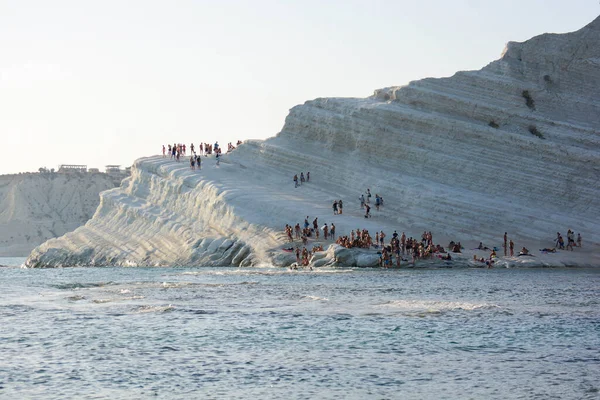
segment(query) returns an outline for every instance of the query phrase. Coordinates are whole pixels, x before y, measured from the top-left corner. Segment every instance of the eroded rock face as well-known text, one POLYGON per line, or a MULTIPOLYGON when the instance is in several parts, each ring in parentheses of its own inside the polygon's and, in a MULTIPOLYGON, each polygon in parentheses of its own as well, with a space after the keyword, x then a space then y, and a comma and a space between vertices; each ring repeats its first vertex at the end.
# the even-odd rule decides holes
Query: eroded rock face
POLYGON ((0 176, 0 256, 8 256, 23 257, 28 255, 32 249, 49 239, 60 236, 81 226, 92 217, 100 202, 99 192, 119 186, 120 179, 101 173, 70 174, 54 173, 26 173, 0 176))
MULTIPOLYGON (((286 243, 283 226, 319 217, 319 224, 335 222, 338 236, 347 235, 354 229, 383 230, 389 235, 395 230, 417 237, 425 230, 432 230, 437 238, 495 242, 507 230, 515 240, 551 243, 556 230, 576 229, 590 242, 600 242, 600 18, 580 30, 569 34, 544 34, 523 43, 509 43, 501 58, 478 71, 460 72, 449 78, 420 80, 406 86, 378 89, 372 97, 363 99, 323 98, 292 108, 280 134, 266 141, 247 141, 216 166, 213 158, 205 158, 202 171, 191 171, 187 163, 178 163, 158 157, 137 160, 130 179, 125 180, 120 188, 104 192, 97 213, 85 226, 35 249, 26 263, 30 266, 85 265, 289 265, 296 261, 294 254, 281 250, 300 243, 286 243), (386 203, 380 211, 372 210, 374 218, 365 219, 357 198, 368 188, 384 197, 386 203), (310 171, 311 181, 294 189, 292 175, 310 171), (345 201, 344 216, 332 216, 331 203, 339 198, 345 201)), ((332 248, 312 261, 319 265, 371 266, 377 264, 377 256, 332 248)))

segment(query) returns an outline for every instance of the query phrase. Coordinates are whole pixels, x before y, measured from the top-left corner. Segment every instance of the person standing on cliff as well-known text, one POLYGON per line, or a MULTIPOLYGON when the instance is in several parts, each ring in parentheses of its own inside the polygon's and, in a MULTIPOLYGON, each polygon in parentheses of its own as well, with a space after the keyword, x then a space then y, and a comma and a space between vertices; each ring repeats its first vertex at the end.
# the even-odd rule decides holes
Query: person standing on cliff
POLYGON ((333 215, 337 215, 338 213, 338 202, 336 201, 334 201, 332 206, 333 210, 333 215))
POLYGON ((220 162, 220 155, 217 151, 216 156, 216 165, 218 166, 220 162))
POLYGON ((370 203, 370 198, 372 197, 371 194, 369 187, 367 190, 367 203, 370 203))
POLYGON ((514 243, 511 239, 509 243, 510 255, 511 257, 514 256, 514 243))
POLYGON ((343 203, 341 199, 338 202, 338 210, 339 214, 343 214, 343 203))
POLYGON ((506 231, 503 237, 503 244, 504 252, 504 256, 507 256, 507 249, 508 251, 507 242, 507 233, 506 231))
POLYGON ((336 237, 335 236, 335 227, 334 223, 331 223, 330 232, 331 240, 335 241, 336 237))
POLYGON ((577 245, 580 249, 582 246, 582 238, 580 233, 578 233, 577 240, 577 245))
POLYGON ((361 208, 362 209, 364 209, 365 203, 365 199, 363 194, 361 194, 360 199, 359 197, 361 208))
POLYGON ((567 235, 567 249, 571 248, 570 249, 572 252, 574 243, 575 245, 574 232, 569 229, 567 235))
POLYGON ((201 170, 201 156, 199 155, 196 156, 196 161, 198 170, 201 170))
POLYGON ((304 172, 301 172, 300 177, 301 186, 305 181, 305 177, 303 173, 304 172))
POLYGON ((295 188, 299 187, 298 186, 298 178, 297 173, 295 176, 294 174, 293 180, 295 184, 295 188))
POLYGON ((307 172, 306 178, 306 182, 309 182, 310 178, 310 172, 307 172))

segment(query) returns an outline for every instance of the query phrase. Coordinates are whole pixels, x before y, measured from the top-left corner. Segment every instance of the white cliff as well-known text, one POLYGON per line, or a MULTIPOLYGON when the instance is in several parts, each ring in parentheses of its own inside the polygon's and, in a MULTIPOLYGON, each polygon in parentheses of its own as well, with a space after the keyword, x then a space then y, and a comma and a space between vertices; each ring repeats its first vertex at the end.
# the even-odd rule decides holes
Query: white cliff
MULTIPOLYGON (((599 257, 588 251, 600 243, 600 17, 577 32, 565 34, 544 34, 523 43, 509 43, 502 57, 478 71, 460 72, 450 78, 417 80, 406 86, 378 89, 372 97, 363 99, 327 98, 313 100, 291 109, 281 133, 266 141, 247 141, 216 165, 214 158, 204 158, 202 171, 191 171, 187 162, 178 163, 161 157, 140 158, 120 188, 103 192, 97 213, 85 226, 36 248, 28 259, 27 266, 98 265, 290 265, 296 258, 280 249, 288 246, 282 233, 284 225, 319 217, 320 224, 335 222, 338 237, 358 228, 391 233, 396 230, 418 238, 424 230, 433 231, 435 243, 446 244, 450 238, 474 245, 480 241, 498 247, 506 230, 519 248, 525 244, 534 250, 552 246, 556 232, 571 229, 582 234, 588 250, 574 259, 556 255, 540 256, 534 261, 542 265, 600 265, 599 257), (386 205, 370 219, 364 219, 357 197, 368 188, 384 197, 386 205), (295 189, 291 178, 302 171, 311 173, 311 181, 295 189), (330 204, 337 199, 345 200, 344 215, 333 216, 330 204)), ((313 265, 374 265, 377 256, 332 247, 313 259, 313 265)), ((532 262, 510 257, 502 260, 505 265, 532 262)))
POLYGON ((0 175, 0 256, 26 256, 37 246, 51 238, 55 238, 73 230, 82 225, 91 218, 100 202, 99 192, 119 186, 120 179, 101 173, 72 174, 52 173, 27 173, 27 174, 0 175))

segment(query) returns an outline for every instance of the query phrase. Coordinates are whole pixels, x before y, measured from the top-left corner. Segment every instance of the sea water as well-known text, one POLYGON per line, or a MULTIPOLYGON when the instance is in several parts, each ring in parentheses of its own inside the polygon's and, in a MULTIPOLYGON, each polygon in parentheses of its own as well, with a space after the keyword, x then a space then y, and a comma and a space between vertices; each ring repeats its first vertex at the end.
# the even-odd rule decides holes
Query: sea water
MULTIPOLYGON (((600 270, 565 268, 550 269, 327 269, 294 271, 277 268, 77 268, 34 270, 11 267, 0 269, 0 399, 137 399, 142 398, 181 399, 225 398, 230 399, 490 399, 520 398, 593 399, 600 398, 600 270)), ((0 264, 19 263, 0 258, 0 264)))

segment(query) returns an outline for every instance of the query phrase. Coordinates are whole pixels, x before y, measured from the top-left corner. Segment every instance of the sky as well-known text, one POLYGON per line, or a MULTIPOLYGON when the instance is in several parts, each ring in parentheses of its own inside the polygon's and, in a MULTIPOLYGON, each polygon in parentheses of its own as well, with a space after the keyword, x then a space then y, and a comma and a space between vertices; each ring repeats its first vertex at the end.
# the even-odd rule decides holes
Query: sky
POLYGON ((59 164, 83 164, 103 170, 108 163, 129 166, 138 158, 160 153, 163 143, 219 142, 221 146, 238 140, 271 138, 281 130, 290 108, 317 97, 369 97, 375 89, 405 84, 422 78, 450 76, 460 70, 478 70, 499 57, 507 41, 523 41, 544 32, 564 33, 580 29, 600 14, 599 0, 422 0, 418 1, 350 0, 260 0, 166 1, 144 0, 64 1, 0 0, 0 133, 2 148, 0 174, 36 171, 41 167, 57 168, 59 164))

